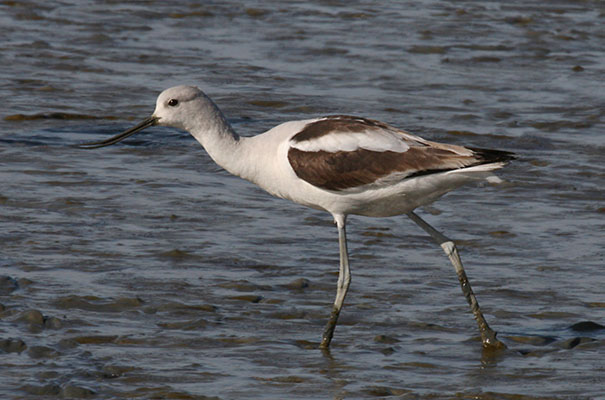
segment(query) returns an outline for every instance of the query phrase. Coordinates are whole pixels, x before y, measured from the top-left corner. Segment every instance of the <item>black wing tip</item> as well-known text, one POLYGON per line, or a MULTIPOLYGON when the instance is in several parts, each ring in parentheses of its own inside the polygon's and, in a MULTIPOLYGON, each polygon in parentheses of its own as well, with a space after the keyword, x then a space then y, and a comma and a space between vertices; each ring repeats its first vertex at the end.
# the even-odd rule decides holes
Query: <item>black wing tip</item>
POLYGON ((508 162, 517 159, 516 154, 507 151, 479 148, 467 147, 468 149, 472 150, 475 155, 478 156, 482 164, 501 162, 508 162))

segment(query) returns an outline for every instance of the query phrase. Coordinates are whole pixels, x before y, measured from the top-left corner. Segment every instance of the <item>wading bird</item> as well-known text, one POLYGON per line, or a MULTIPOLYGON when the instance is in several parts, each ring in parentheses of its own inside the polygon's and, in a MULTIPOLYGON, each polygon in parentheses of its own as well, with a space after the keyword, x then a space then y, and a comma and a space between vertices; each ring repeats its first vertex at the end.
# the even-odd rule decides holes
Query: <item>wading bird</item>
POLYGON ((514 157, 512 153, 446 144, 429 141, 379 121, 352 116, 338 115, 283 123, 262 134, 252 137, 242 137, 237 134, 214 102, 195 86, 177 86, 163 91, 158 97, 154 114, 138 125, 107 140, 83 144, 79 147, 90 149, 112 145, 148 127, 156 125, 169 126, 188 131, 204 148, 215 162, 229 172, 254 183, 273 195, 316 209, 331 213, 337 226, 339 239, 340 266, 336 297, 329 320, 324 330, 320 346, 326 350, 329 346, 351 281, 345 227, 348 214, 376 217, 406 215, 432 237, 444 250, 455 268, 464 294, 478 324, 483 345, 487 348, 504 348, 483 316, 468 280, 454 243, 413 212, 417 207, 428 204, 450 191, 465 184, 482 180, 499 181, 491 172, 502 167, 514 157))

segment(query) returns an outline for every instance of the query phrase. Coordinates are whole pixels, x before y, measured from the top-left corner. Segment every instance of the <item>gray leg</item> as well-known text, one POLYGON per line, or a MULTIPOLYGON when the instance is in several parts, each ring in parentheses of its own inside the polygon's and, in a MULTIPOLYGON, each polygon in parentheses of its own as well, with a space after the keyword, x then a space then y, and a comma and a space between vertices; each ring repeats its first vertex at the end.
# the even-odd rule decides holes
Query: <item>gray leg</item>
POLYGON ((491 348, 495 349, 507 347, 495 337, 497 333, 490 328, 481 311, 465 272, 460 258, 454 242, 439 232, 416 214, 411 212, 406 215, 431 236, 443 249, 454 266, 464 295, 470 306, 478 325, 484 348, 491 348))
POLYGON ((348 256, 345 224, 346 216, 335 216, 335 220, 338 228, 339 240, 340 266, 337 287, 337 293, 333 308, 328 322, 325 327, 320 346, 321 348, 325 349, 329 348, 341 309, 350 284, 351 278, 348 256))

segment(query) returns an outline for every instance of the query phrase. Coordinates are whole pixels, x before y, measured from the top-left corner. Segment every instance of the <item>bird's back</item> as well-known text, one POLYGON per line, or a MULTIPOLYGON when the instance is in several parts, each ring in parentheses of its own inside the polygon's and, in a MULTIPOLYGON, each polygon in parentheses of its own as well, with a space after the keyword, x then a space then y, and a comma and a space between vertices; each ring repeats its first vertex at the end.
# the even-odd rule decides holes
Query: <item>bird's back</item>
POLYGON ((429 202, 467 182, 490 177, 489 171, 500 168, 514 156, 509 152, 472 148, 429 141, 378 121, 357 117, 339 115, 309 120, 286 122, 255 138, 258 157, 265 158, 254 164, 263 166, 251 180, 271 193, 312 207, 337 212, 379 216, 400 214, 424 204, 422 198, 429 202))

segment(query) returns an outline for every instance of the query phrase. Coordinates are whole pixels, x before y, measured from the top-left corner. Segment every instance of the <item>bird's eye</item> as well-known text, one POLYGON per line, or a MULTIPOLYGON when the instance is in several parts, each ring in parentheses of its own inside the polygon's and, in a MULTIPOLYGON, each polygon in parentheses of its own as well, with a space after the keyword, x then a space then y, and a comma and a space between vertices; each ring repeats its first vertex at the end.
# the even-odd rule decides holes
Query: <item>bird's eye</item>
POLYGON ((173 107, 177 106, 179 102, 178 101, 177 99, 170 99, 167 104, 172 107, 173 107))

